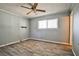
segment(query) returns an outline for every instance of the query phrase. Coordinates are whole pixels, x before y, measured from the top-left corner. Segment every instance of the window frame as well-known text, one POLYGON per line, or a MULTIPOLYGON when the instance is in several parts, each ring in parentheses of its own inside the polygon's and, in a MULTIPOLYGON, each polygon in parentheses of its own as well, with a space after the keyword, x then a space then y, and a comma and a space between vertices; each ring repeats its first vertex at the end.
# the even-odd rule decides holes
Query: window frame
POLYGON ((39 20, 38 22, 38 26, 37 26, 39 30, 44 29, 58 29, 59 25, 58 27, 58 18, 54 18, 55 19, 50 19, 46 20, 46 28, 39 28, 39 21, 45 21, 43 20, 39 20), (48 28, 48 21, 51 20, 55 20, 56 19, 57 21, 57 28, 48 28))

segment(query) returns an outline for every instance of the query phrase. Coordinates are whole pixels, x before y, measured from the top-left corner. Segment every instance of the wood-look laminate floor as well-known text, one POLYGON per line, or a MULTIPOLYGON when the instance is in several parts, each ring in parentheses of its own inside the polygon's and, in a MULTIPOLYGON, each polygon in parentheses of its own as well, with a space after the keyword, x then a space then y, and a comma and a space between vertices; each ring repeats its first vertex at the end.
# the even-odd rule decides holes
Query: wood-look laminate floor
POLYGON ((35 40, 29 39, 31 40, 28 40, 18 43, 7 46, 3 47, 0 48, 0 56, 73 56, 73 54, 70 46, 58 44, 46 42, 35 40))

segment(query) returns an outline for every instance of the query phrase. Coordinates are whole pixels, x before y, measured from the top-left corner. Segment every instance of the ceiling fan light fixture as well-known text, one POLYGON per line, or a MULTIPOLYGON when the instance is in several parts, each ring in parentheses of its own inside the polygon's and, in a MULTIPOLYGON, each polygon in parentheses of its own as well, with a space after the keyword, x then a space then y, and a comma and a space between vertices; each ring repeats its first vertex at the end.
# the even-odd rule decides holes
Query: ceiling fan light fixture
POLYGON ((30 9, 32 10, 28 12, 27 15, 31 13, 33 10, 36 16, 37 14, 36 13, 37 11, 42 12, 46 12, 46 11, 41 9, 37 9, 38 3, 34 3, 34 4, 29 3, 29 4, 31 7, 31 8, 24 6, 20 6, 23 8, 30 9))

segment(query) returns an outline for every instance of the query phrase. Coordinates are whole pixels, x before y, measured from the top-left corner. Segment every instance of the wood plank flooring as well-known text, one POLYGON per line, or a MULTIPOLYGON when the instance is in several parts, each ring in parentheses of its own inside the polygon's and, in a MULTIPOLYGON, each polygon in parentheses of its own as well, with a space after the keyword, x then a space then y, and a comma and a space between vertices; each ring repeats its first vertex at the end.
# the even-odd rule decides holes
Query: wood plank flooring
POLYGON ((18 43, 7 46, 3 47, 0 48, 0 56, 73 56, 73 54, 70 46, 58 44, 46 42, 35 40, 30 39, 19 43, 18 43))

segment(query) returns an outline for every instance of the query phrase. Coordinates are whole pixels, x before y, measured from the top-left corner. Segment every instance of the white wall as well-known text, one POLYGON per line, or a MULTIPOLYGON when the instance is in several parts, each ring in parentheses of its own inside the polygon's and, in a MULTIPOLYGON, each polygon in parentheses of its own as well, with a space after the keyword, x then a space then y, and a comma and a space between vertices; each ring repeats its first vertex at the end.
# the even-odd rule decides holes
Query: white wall
POLYGON ((0 45, 3 45, 8 43, 13 42, 20 40, 21 40, 28 37, 28 31, 29 33, 28 27, 29 29, 28 24, 28 20, 18 16, 8 13, 4 11, 1 11, 0 9, 0 45), (21 25, 22 27, 23 25, 27 26, 27 29, 21 29, 21 25))
POLYGON ((35 18, 30 20, 30 26, 31 28, 30 33, 30 37, 35 38, 47 40, 52 41, 61 42, 68 43, 69 41, 69 18, 68 13, 62 12, 63 13, 59 13, 51 15, 44 16, 35 18), (58 18, 58 29, 38 29, 38 22, 39 20, 43 20, 54 19, 54 18, 58 18))
POLYGON ((75 4, 77 5, 74 5, 73 11, 72 9, 73 15, 72 14, 73 17, 73 31, 72 42, 73 50, 75 53, 75 54, 79 56, 79 4, 75 4))

